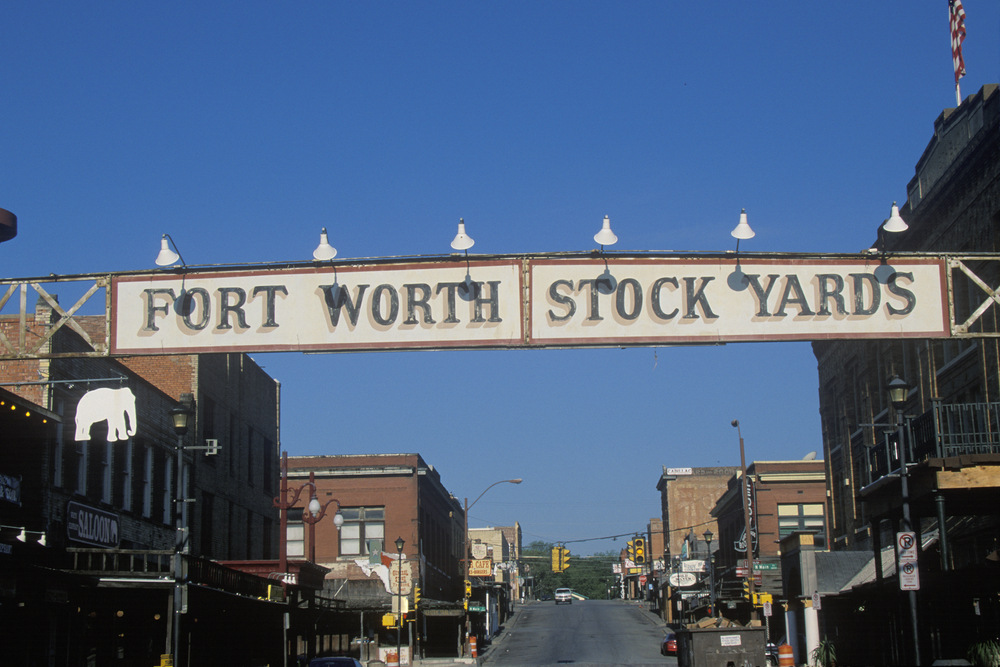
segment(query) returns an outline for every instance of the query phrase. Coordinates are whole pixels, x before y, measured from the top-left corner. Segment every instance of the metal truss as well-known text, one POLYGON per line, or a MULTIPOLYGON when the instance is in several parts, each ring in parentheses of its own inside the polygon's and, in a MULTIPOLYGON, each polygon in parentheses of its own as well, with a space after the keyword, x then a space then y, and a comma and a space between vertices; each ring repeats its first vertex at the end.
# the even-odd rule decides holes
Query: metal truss
MULTIPOLYGON (((161 271, 65 275, 0 281, 0 361, 82 357, 108 357, 113 321, 111 285, 113 278, 157 274, 161 271), (69 351, 53 351, 51 345, 55 333, 64 327, 70 327, 90 349, 69 351), (70 309, 63 309, 52 292, 51 284, 71 284, 74 294, 82 292, 70 309), (103 316, 103 336, 98 340, 77 319, 85 314, 80 311, 88 303, 91 316, 103 316), (51 322, 34 322, 35 303, 45 303, 57 317, 51 322), (17 316, 4 312, 5 305, 17 303, 17 316), (103 290, 103 304, 98 305, 101 297, 93 298, 103 290)), ((946 304, 951 338, 1000 338, 995 322, 1000 321, 1000 315, 995 312, 992 321, 985 316, 993 306, 1000 308, 1000 253, 974 253, 955 255, 924 253, 890 253, 888 259, 925 258, 932 257, 943 261, 946 284, 946 304)), ((857 255, 798 253, 746 253, 739 256, 745 259, 752 257, 788 261, 822 259, 858 259, 857 255)), ((186 267, 185 271, 205 273, 227 270, 254 270, 289 267, 289 263, 186 267)), ((669 253, 652 251, 648 253, 625 253, 618 255, 631 257, 698 256, 697 253, 669 253)), ((385 264, 405 258, 376 258, 365 260, 350 260, 355 265, 360 263, 385 264)), ((515 255, 528 260, 567 256, 567 252, 534 255, 515 255)), ((453 257, 435 257, 436 261, 452 261, 453 257)), ((498 259, 503 257, 490 255, 476 259, 498 259)), ((724 255, 728 259, 735 259, 734 255, 724 255)))

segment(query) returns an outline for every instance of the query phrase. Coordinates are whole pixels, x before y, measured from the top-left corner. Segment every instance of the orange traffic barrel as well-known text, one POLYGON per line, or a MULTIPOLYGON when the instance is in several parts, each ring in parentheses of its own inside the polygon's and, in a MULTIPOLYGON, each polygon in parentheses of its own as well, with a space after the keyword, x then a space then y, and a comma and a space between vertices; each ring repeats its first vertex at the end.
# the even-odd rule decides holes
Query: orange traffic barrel
POLYGON ((397 651, 392 650, 387 652, 386 657, 386 663, 387 667, 399 667, 399 655, 397 651))
POLYGON ((794 667, 794 652, 792 647, 787 644, 782 644, 778 649, 778 653, 779 657, 778 662, 779 667, 794 667))
POLYGON ((472 658, 478 657, 477 650, 477 640, 475 636, 471 636, 469 642, 470 640, 470 644, 471 656, 472 658))

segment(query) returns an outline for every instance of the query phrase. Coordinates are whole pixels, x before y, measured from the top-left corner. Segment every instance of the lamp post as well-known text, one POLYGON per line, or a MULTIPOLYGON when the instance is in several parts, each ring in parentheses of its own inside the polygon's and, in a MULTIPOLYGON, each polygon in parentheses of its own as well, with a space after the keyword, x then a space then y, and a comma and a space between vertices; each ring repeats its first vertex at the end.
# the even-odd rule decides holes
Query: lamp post
POLYGON ((714 559, 711 546, 713 535, 712 530, 707 530, 702 534, 705 540, 708 548, 708 555, 707 559, 708 563, 710 578, 710 588, 709 601, 712 617, 716 616, 716 610, 714 584, 714 559))
MULTIPOLYGON (((753 543, 751 529, 749 500, 749 484, 745 461, 744 443, 739 426, 739 420, 733 420, 730 424, 738 430, 740 450, 744 521, 745 525, 745 539, 747 568, 748 590, 751 603, 753 603, 755 583, 753 569, 754 562, 753 555, 753 543)), ((752 604, 751 619, 756 618, 756 607, 752 604)))
POLYGON ((330 504, 337 503, 337 510, 332 521, 339 532, 345 520, 340 508, 340 502, 336 499, 330 499, 322 506, 317 496, 314 472, 310 472, 309 481, 294 490, 294 496, 289 500, 287 452, 282 452, 282 459, 280 496, 273 499, 273 505, 280 510, 279 545, 279 569, 283 575, 287 575, 288 570, 287 557, 287 510, 293 507, 297 502, 303 490, 307 487, 311 487, 311 498, 308 504, 308 512, 303 512, 302 520, 310 526, 309 542, 310 546, 309 560, 315 563, 315 525, 323 519, 330 504))
POLYGON ((398 615, 397 632, 397 664, 402 664, 401 653, 401 629, 403 624, 402 595, 401 581, 402 577, 402 552, 405 542, 400 536, 395 542, 398 555, 397 606, 398 615))
MULTIPOLYGON (((464 500, 465 504, 463 517, 464 521, 464 583, 467 592, 471 586, 469 571, 470 544, 468 522, 468 513, 470 508, 476 504, 488 490, 502 483, 520 484, 523 480, 520 478, 506 480, 501 480, 490 485, 475 499, 471 505, 468 502, 467 496, 464 500)), ((469 640, 471 627, 468 609, 468 596, 465 599, 465 638, 463 644, 463 652, 467 655, 469 652, 469 640)))
MULTIPOLYGON (((902 504, 902 526, 904 531, 913 531, 912 527, 909 502, 906 445, 904 441, 904 413, 909 387, 905 381, 896 375, 888 386, 889 397, 896 414, 897 424, 897 440, 899 449, 902 504)), ((920 656, 916 597, 916 590, 908 590, 908 597, 913 638, 914 664, 920 665, 920 656)), ((917 534, 917 546, 921 537, 917 534)), ((897 567, 897 576, 902 577, 897 567)))
POLYGON ((183 506, 184 500, 183 467, 183 437, 188 432, 189 420, 195 413, 189 404, 183 403, 168 412, 172 420, 174 431, 177 436, 175 474, 176 479, 174 505, 174 515, 176 530, 174 561, 174 589, 172 635, 172 656, 174 665, 179 665, 180 633, 180 625, 183 609, 183 570, 182 557, 185 541, 185 533, 183 506))

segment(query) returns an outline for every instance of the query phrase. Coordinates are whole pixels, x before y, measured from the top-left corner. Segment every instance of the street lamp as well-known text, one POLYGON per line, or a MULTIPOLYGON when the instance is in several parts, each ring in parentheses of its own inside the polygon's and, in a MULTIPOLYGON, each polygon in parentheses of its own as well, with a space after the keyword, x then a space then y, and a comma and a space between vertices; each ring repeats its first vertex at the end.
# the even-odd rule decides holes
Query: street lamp
POLYGON ((702 534, 705 540, 708 548, 708 562, 710 578, 710 589, 709 602, 711 610, 711 614, 714 618, 716 611, 714 584, 714 558, 711 547, 712 540, 714 535, 710 529, 708 529, 702 534))
POLYGON ((325 504, 321 504, 317 496, 314 473, 310 472, 309 480, 294 490, 294 496, 289 500, 287 452, 282 452, 282 459, 280 496, 273 499, 273 505, 280 510, 279 545, 279 569, 283 576, 288 573, 287 552, 287 510, 296 504, 303 490, 307 487, 311 487, 311 498, 307 506, 308 512, 303 512, 302 521, 310 526, 309 540, 310 548, 309 560, 315 563, 315 525, 323 519, 330 504, 337 503, 337 510, 332 521, 339 532, 344 522, 344 518, 340 508, 340 502, 336 499, 330 499, 325 504))
MULTIPOLYGON (((897 426, 897 442, 899 452, 903 523, 902 527, 905 532, 913 531, 911 520, 909 501, 906 444, 904 440, 904 411, 910 386, 903 380, 896 375, 888 385, 888 392, 890 401, 896 414, 897 426)), ((908 590, 908 596, 913 637, 914 664, 920 665, 920 658, 916 594, 916 590, 908 590)), ((901 579, 902 575, 897 566, 897 576, 901 579)), ((916 535, 917 545, 919 545, 920 536, 916 535)))
POLYGON ((400 536, 394 543, 397 549, 398 557, 397 606, 398 615, 397 632, 397 664, 402 664, 401 653, 401 630, 403 623, 403 613, 401 601, 402 597, 402 589, 401 585, 402 573, 402 552, 405 542, 400 536))
MULTIPOLYGON (((523 480, 519 478, 507 480, 501 480, 490 485, 475 499, 471 505, 468 502, 467 496, 464 500, 465 504, 464 515, 464 537, 465 541, 464 548, 464 585, 467 592, 471 586, 469 571, 469 542, 468 513, 470 508, 476 504, 488 490, 502 483, 520 484, 523 480)), ((467 655, 469 651, 469 638, 471 629, 468 608, 468 596, 465 600, 465 639, 463 645, 463 651, 467 655)))
POLYGON ((182 507, 184 490, 183 479, 183 436, 187 434, 190 418, 195 414, 189 403, 183 403, 167 412, 171 418, 176 437, 177 435, 175 473, 176 479, 174 505, 174 515, 176 530, 174 562, 174 608, 172 628, 172 649, 173 664, 179 665, 180 625, 183 608, 183 575, 182 556, 185 540, 184 516, 182 507))

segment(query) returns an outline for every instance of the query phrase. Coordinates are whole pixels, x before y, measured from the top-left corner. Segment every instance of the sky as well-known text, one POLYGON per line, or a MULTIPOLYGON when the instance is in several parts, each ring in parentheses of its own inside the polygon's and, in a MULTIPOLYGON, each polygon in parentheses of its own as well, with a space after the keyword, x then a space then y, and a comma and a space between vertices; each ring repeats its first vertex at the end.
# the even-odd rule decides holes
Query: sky
MULTIPOLYGON (((731 233, 744 207, 756 235, 740 251, 857 252, 871 245, 894 200, 901 202, 940 112, 956 105, 946 0, 891 0, 876 3, 616 2, 340 2, 6 3, 1 11, 4 43, 0 69, 0 206, 18 215, 18 237, 0 245, 0 278, 152 270, 162 233, 170 233, 188 266, 309 260, 324 226, 340 258, 446 255, 460 217, 476 242, 469 255, 590 251, 605 214, 619 238, 616 250, 721 251, 735 247, 731 233)), ((661 512, 656 484, 664 467, 739 466, 739 441, 730 421, 739 419, 749 461, 798 459, 822 449, 815 360, 809 343, 746 343, 711 347, 252 355, 282 385, 281 447, 291 455, 417 452, 438 471, 447 490, 470 503, 498 479, 523 478, 523 484, 492 487, 470 510, 470 526, 521 524, 525 541, 566 542, 575 555, 621 549, 625 540, 597 539, 642 531, 661 512)), ((967 0, 964 97, 1000 80, 1000 2, 967 0)))

